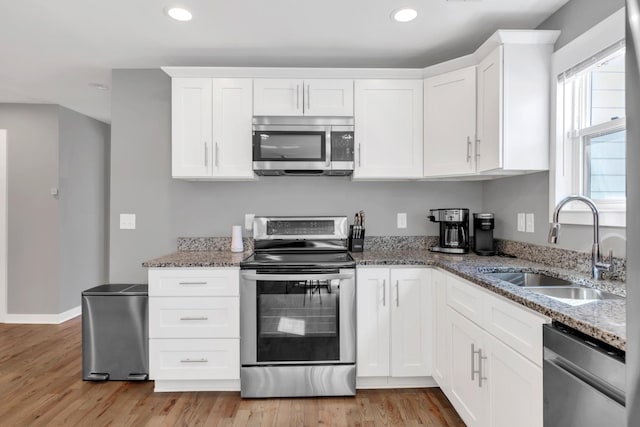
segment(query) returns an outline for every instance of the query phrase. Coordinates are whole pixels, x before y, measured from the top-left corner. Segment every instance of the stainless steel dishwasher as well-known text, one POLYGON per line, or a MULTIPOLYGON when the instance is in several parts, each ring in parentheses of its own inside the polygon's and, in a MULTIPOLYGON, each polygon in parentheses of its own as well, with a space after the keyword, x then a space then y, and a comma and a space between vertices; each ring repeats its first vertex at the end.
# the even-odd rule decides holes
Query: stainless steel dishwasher
POLYGON ((568 327, 558 323, 551 325, 545 325, 543 330, 544 348, 543 378, 544 400, 544 427, 579 427, 602 426, 613 427, 625 425, 625 353, 568 327))
POLYGON ((148 286, 144 284, 104 284, 82 292, 82 336, 83 380, 148 380, 149 365, 148 338, 148 286))

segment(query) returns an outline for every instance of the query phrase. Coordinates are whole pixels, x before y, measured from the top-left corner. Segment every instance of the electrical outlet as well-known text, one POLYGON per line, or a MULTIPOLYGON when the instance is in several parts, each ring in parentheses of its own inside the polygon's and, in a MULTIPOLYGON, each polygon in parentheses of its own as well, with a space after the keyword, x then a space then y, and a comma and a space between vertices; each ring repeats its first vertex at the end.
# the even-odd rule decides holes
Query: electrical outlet
POLYGON ((256 214, 245 214, 245 224, 244 226, 246 230, 252 230, 253 228, 253 222, 255 215, 256 214))
POLYGON ((120 229, 135 229, 136 227, 136 215, 134 214, 120 214, 120 229))
POLYGON ((533 233, 534 231, 534 214, 532 213, 527 213, 526 216, 526 232, 533 233))
POLYGON ((525 213, 518 213, 517 216, 517 231, 520 232, 525 232, 526 228, 525 227, 525 213))
POLYGON ((397 216, 397 228, 407 229, 407 214, 405 213, 398 213, 397 216))

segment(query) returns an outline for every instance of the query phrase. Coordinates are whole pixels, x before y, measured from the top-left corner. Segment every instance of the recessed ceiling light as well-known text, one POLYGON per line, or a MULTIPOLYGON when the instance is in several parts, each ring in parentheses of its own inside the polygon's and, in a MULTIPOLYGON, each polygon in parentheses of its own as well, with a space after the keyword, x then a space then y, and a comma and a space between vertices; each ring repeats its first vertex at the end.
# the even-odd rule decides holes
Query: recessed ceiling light
POLYGON ((401 23, 409 22, 413 20, 417 17, 417 12, 415 9, 407 8, 400 8, 402 9, 397 9, 393 11, 391 15, 392 19, 398 22, 403 22, 401 23))
POLYGON ((166 12, 168 16, 175 20, 181 21, 186 22, 184 21, 189 21, 193 18, 191 12, 183 8, 181 8, 177 7, 167 8, 166 12))
POLYGON ((90 83, 89 82, 89 86, 95 89, 105 91, 109 90, 109 86, 105 84, 94 82, 90 83))

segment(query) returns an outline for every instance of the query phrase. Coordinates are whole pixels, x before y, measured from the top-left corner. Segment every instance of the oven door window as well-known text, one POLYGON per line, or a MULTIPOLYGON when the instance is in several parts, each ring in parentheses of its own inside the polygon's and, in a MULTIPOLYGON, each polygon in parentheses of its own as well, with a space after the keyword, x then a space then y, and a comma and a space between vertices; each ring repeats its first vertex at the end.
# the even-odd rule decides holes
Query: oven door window
POLYGON ((254 161, 325 161, 326 157, 325 140, 326 136, 325 132, 301 132, 267 131, 254 131, 254 161))
POLYGON ((339 335, 339 280, 315 280, 311 281, 257 281, 257 359, 257 363, 282 362, 302 362, 335 361, 340 360, 339 335))

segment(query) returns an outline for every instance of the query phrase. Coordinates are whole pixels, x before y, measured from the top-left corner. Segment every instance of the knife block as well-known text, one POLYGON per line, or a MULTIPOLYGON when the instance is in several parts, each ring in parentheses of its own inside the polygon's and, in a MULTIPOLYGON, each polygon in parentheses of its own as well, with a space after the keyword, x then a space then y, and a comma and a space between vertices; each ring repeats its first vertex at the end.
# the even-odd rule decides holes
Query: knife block
POLYGON ((349 226, 348 250, 351 252, 363 252, 364 246, 364 242, 365 230, 364 228, 360 228, 358 238, 354 237, 354 225, 349 226))

